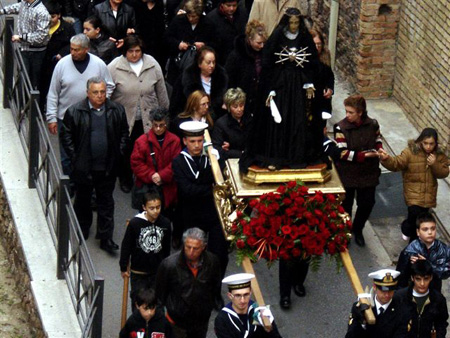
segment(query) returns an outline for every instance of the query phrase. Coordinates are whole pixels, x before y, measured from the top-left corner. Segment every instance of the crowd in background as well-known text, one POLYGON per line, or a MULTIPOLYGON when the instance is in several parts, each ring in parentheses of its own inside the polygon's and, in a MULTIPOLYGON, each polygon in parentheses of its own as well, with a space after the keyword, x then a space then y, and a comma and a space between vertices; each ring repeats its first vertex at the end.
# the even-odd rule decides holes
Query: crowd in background
MULTIPOLYGON (((417 260, 431 260, 435 282, 447 277, 450 270, 450 251, 442 242, 436 255, 430 256, 435 240, 421 248, 420 226, 415 221, 436 205, 437 179, 448 176, 448 159, 438 146, 438 136, 434 129, 426 128, 416 140, 412 140, 401 155, 393 157, 383 150, 378 122, 368 116, 364 97, 354 94, 345 100, 346 117, 334 126, 335 142, 326 136, 326 121, 332 114, 331 100, 334 90, 334 78, 325 39, 312 18, 305 18, 298 0, 109 0, 103 1, 77 0, 25 0, 27 5, 15 4, 4 9, 2 14, 19 13, 18 32, 12 39, 20 44, 32 86, 40 90, 40 105, 51 133, 60 135, 61 160, 64 173, 71 177, 74 206, 86 240, 92 221, 92 199, 98 212, 97 236, 103 249, 113 254, 120 247, 111 240, 114 229, 114 202, 112 194, 118 176, 122 192, 132 194, 133 207, 140 212, 131 222, 123 241, 120 264, 122 275, 132 279, 132 301, 137 310, 131 319, 139 326, 153 318, 158 320, 158 330, 166 330, 166 337, 200 337, 206 334, 208 321, 212 308, 221 309, 220 284, 228 263, 228 250, 214 205, 210 164, 203 151, 203 133, 186 133, 181 124, 192 121, 203 122, 221 161, 234 158, 240 159, 240 170, 245 173, 250 164, 274 170, 285 167, 302 168, 312 164, 329 163, 328 155, 334 160, 347 196, 342 206, 351 217, 354 198, 358 204, 353 222, 355 244, 365 246, 363 229, 374 205, 381 164, 390 170, 403 172, 405 200, 408 206, 408 216, 402 226, 402 234, 413 243, 402 252, 401 272, 406 273, 417 260), (158 299, 169 309, 165 316, 155 310, 158 299), (186 314, 180 299, 189 299, 193 303, 186 305, 192 315, 186 314), (200 323, 192 333, 190 318, 200 323), (170 246, 181 251, 170 256, 170 246), (204 285, 198 285, 199 275, 204 279, 204 285), (307 53, 305 63, 301 52, 307 53), (131 273, 127 268, 131 258, 131 273)), ((307 294, 303 285, 308 269, 308 259, 303 259, 294 264, 280 261, 280 306, 289 309, 291 287, 300 298, 307 294)))

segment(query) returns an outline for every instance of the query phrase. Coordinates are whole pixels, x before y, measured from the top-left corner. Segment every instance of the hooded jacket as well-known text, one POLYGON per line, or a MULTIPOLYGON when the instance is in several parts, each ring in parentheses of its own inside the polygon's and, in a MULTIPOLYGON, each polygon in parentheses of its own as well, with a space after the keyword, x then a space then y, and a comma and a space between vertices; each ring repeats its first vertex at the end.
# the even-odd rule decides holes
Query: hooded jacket
POLYGON ((436 160, 434 164, 430 166, 427 165, 427 155, 423 149, 413 140, 408 140, 408 147, 404 149, 400 155, 394 157, 390 157, 386 160, 380 162, 384 167, 392 171, 402 171, 403 181, 403 189, 405 201, 408 206, 416 205, 425 208, 429 208, 436 207, 436 199, 438 186, 437 179, 449 176, 449 160, 439 147, 435 152, 436 160))

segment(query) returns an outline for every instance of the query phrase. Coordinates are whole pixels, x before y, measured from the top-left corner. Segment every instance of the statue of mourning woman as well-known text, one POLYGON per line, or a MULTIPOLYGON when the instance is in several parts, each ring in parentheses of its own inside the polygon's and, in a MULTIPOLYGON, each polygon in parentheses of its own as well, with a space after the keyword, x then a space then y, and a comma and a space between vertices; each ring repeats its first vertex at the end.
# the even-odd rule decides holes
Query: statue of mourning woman
POLYGON ((280 23, 268 40, 263 52, 262 68, 258 106, 254 114, 254 121, 247 142, 247 146, 239 162, 239 168, 242 173, 247 173, 249 166, 256 166, 270 170, 287 169, 298 169, 324 162, 322 146, 323 135, 322 118, 321 112, 312 110, 312 100, 315 94, 314 81, 315 71, 320 63, 313 39, 305 25, 304 20, 299 10, 295 8, 288 8, 280 23))

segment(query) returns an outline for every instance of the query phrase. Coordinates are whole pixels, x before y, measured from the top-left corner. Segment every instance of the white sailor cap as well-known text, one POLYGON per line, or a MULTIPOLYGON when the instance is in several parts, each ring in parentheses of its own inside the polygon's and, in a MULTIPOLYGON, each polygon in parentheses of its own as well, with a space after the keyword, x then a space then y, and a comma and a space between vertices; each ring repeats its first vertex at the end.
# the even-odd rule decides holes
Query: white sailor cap
POLYGON ((377 271, 376 271, 369 274, 368 277, 373 279, 374 284, 381 290, 383 291, 387 291, 394 290, 397 288, 397 284, 398 280, 397 279, 400 274, 400 272, 392 269, 382 269, 377 271))
POLYGON ((179 127, 183 132, 185 136, 203 136, 204 134, 204 130, 208 128, 208 124, 203 122, 197 121, 188 121, 181 123, 179 127))
POLYGON ((237 273, 239 274, 234 274, 227 277, 222 280, 222 283, 227 284, 229 291, 246 288, 250 287, 251 281, 251 279, 255 278, 255 275, 248 273, 237 273))

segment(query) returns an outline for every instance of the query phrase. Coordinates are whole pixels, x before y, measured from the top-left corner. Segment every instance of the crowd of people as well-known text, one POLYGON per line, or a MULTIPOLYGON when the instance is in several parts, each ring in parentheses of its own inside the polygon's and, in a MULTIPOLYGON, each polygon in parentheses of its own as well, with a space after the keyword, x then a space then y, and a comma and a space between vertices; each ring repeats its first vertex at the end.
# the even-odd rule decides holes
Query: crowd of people
MULTIPOLYGON (((377 324, 367 324, 363 317, 364 305, 354 304, 347 337, 429 337, 433 329, 439 338, 445 336, 448 315, 441 291, 442 280, 450 276, 450 249, 436 238, 436 224, 429 210, 436 206, 437 180, 449 175, 448 159, 440 149, 436 130, 427 127, 399 156, 391 156, 383 148, 378 121, 368 116, 365 99, 360 95, 351 95, 344 102, 346 116, 334 126, 334 142, 326 134, 326 121, 331 117, 334 77, 323 33, 302 12, 301 0, 104 0, 26 0, 2 9, 1 14, 19 13, 17 33, 12 40, 19 44, 32 87, 40 89, 40 106, 51 134, 59 134, 62 169, 70 178, 75 210, 84 238, 88 239, 93 219, 93 201, 97 215, 96 239, 100 240, 101 249, 113 254, 120 248, 114 241, 114 190, 118 176, 121 190, 132 195, 132 206, 139 212, 129 223, 121 246, 120 270, 124 278, 130 278, 133 314, 121 332, 121 337, 136 337, 136 332, 160 333, 154 337, 206 337, 212 309, 219 310, 214 329, 218 337, 281 337, 274 321, 270 331, 252 321, 254 317, 272 317, 268 309, 259 309, 251 299, 250 275, 225 276, 228 262, 228 248, 214 204, 213 191, 214 178, 205 148, 212 146, 222 168, 226 159, 237 158, 242 174, 253 164, 271 170, 298 168, 334 161, 346 193, 343 207, 351 218, 354 199, 358 205, 353 220, 353 237, 357 245, 365 246, 363 230, 374 206, 381 165, 392 171, 402 171, 408 216, 402 225, 403 237, 411 242, 402 253, 397 269, 374 272, 374 297, 377 324), (225 306, 221 293, 221 280, 228 285, 230 303, 225 306), (212 135, 212 144, 205 144, 205 129, 212 135), (392 293, 397 284, 409 288, 392 293), (395 307, 405 309, 392 317, 395 307)), ((284 310, 291 306, 291 288, 298 297, 304 297, 309 260, 304 257, 296 261, 280 261, 280 305, 284 310)))

